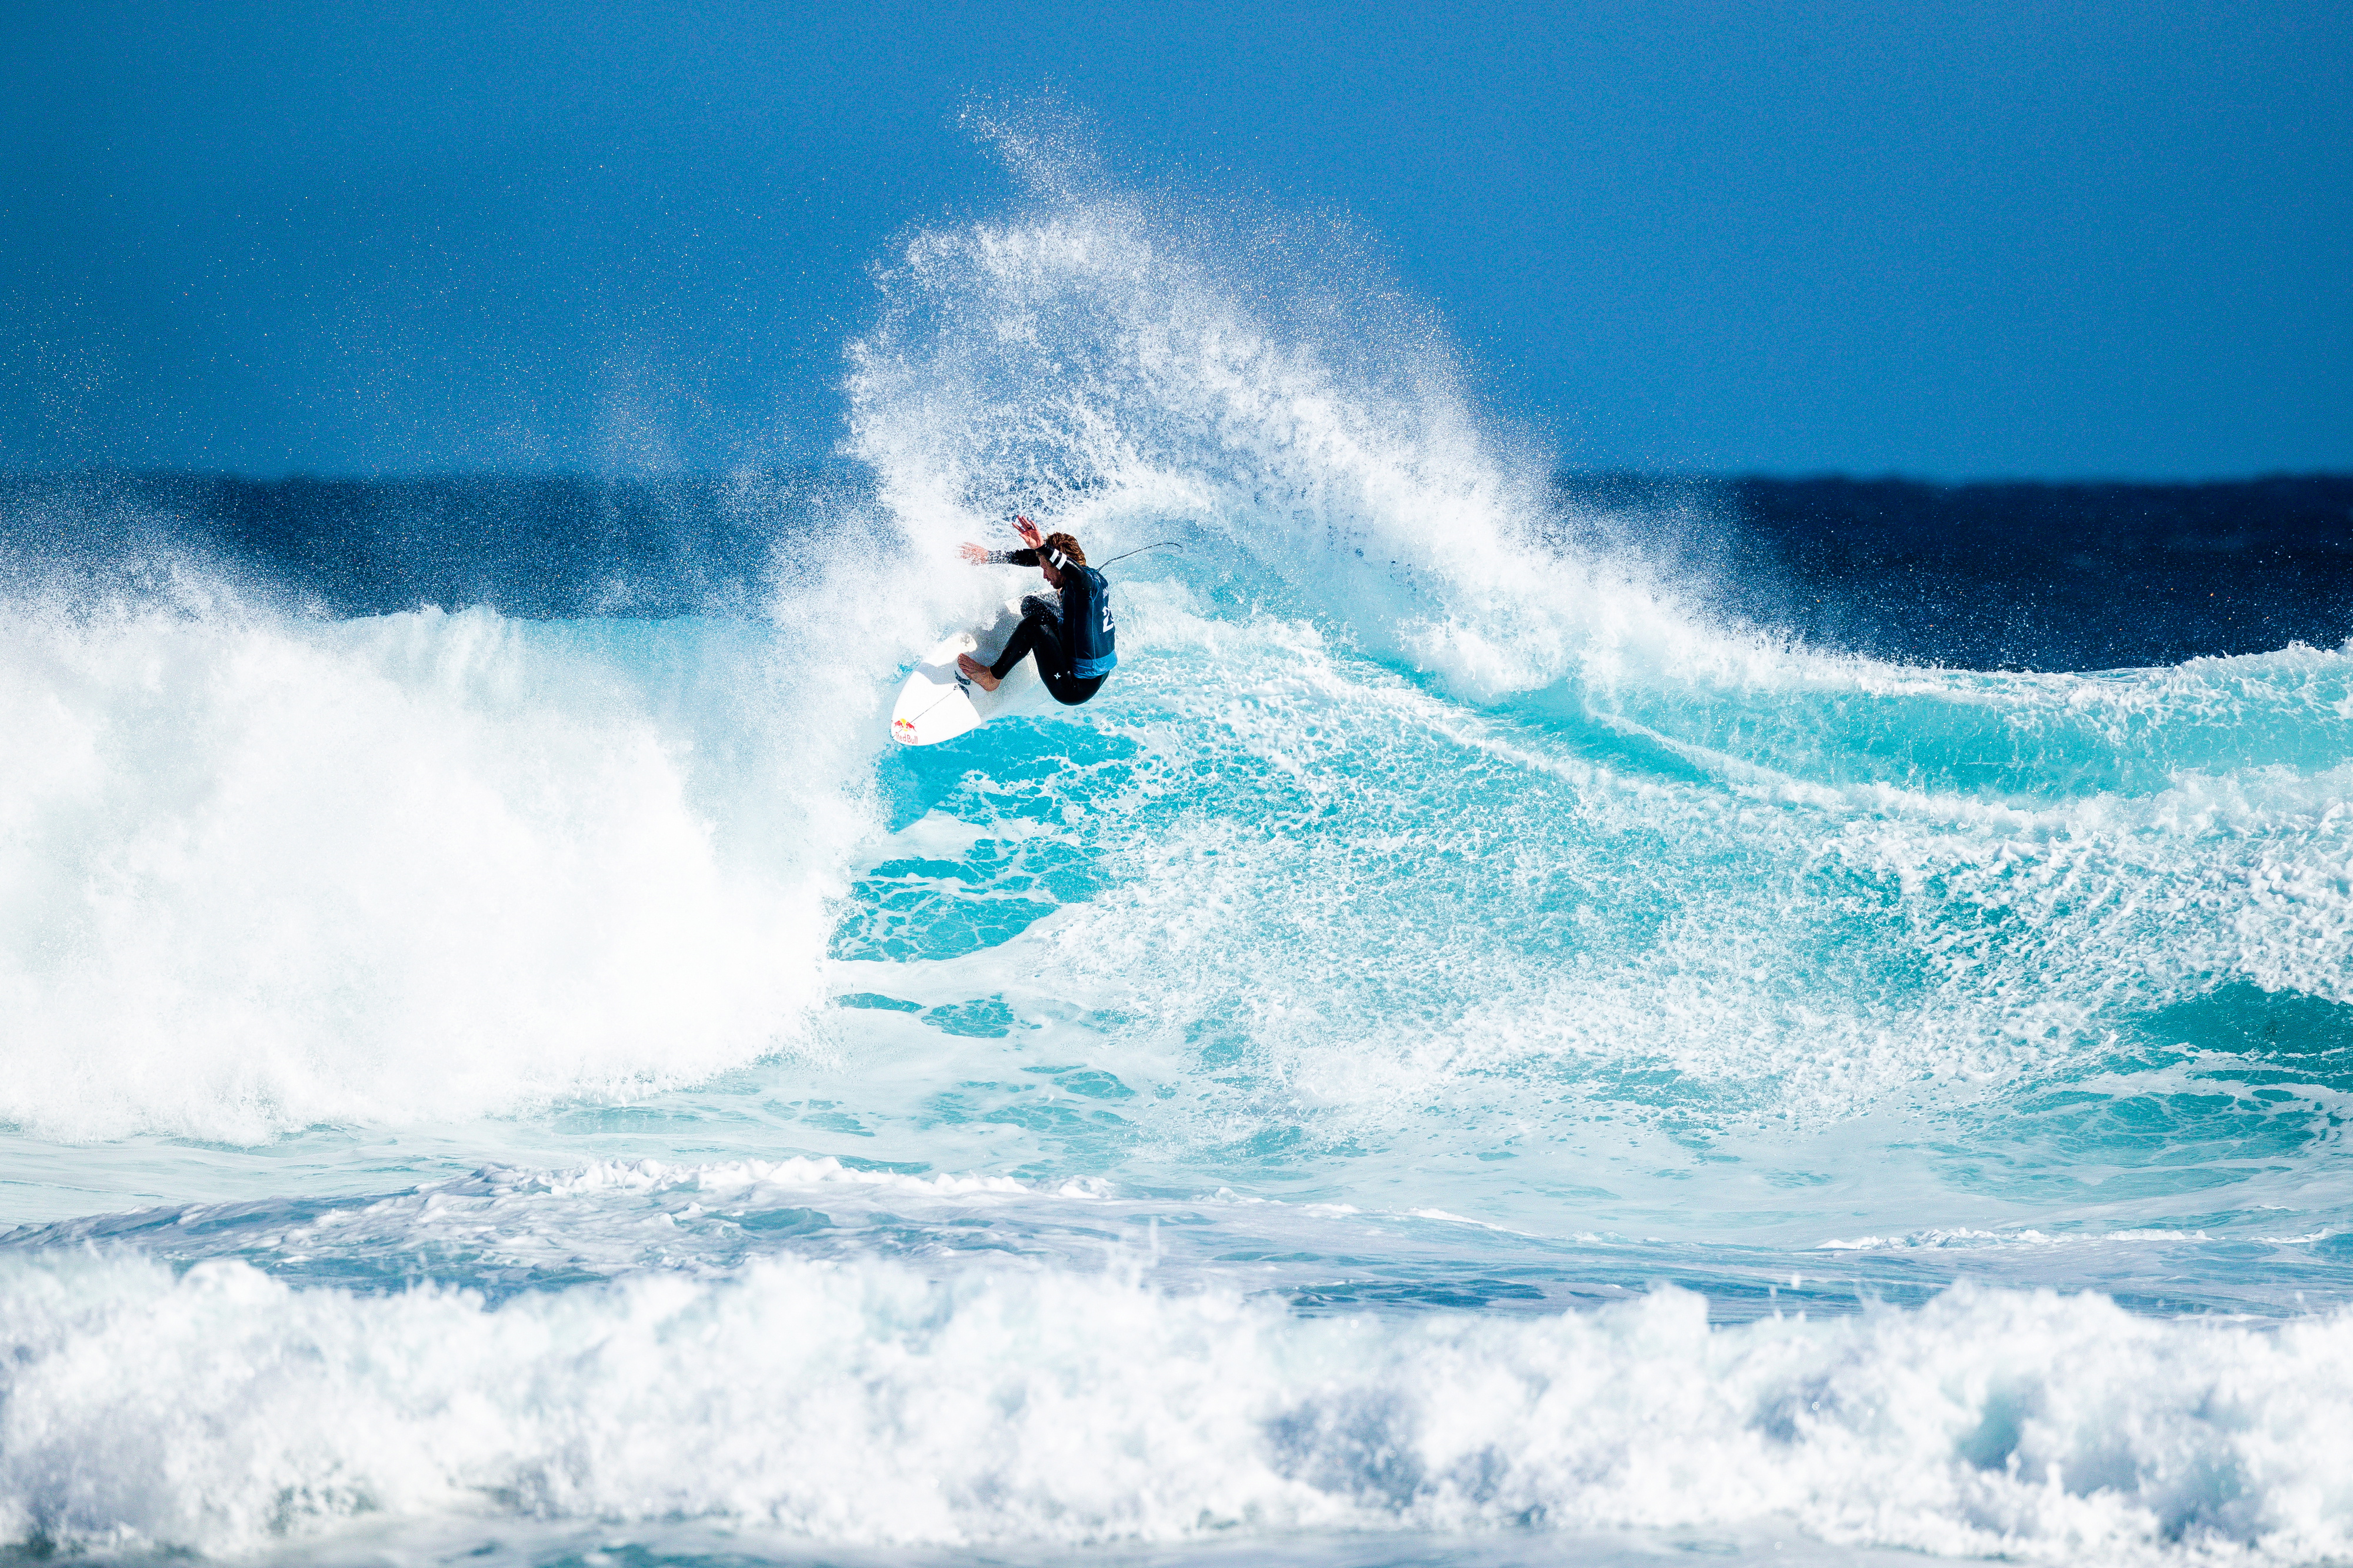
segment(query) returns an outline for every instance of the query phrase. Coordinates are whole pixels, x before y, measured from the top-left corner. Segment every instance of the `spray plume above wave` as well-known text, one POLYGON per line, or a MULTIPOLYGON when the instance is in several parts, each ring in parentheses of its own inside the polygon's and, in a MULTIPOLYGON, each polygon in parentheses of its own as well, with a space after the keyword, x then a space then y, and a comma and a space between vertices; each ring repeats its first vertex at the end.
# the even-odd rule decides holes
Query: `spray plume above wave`
POLYGON ((1136 868, 1057 935, 1054 971, 1121 989, 1164 965, 1170 1034, 1197 1034, 1219 1015, 1271 1015, 1241 1030, 1270 1075, 1335 1113, 1367 1093, 1461 1106, 1499 1076, 1521 1136, 1558 1132, 1525 1109, 1525 1076, 1614 1079, 1604 1093, 1657 1113, 1607 1062, 1707 1087, 1674 1112, 1709 1131, 1757 1111, 1852 1114, 1904 1085, 2041 1066, 2073 1074, 2121 1026, 2231 984, 2353 1000, 2343 816, 2348 658, 2307 650, 2111 677, 2005 676, 1883 666, 1709 622, 1670 586, 1577 542, 1599 531, 1556 510, 1540 456, 1488 438, 1445 352, 1409 320, 1384 324, 1315 307, 1319 278, 1293 260, 1255 289, 1145 200, 1039 179, 1056 197, 1017 219, 922 236, 885 278, 886 320, 854 353, 852 443, 912 536, 933 549, 1053 475, 1069 519, 1121 544, 1189 527, 1193 552, 1145 606, 1144 627, 1198 675, 1128 705, 1138 808, 1064 795, 1055 814, 1136 868), (1187 939, 1199 857, 1245 847, 1218 942, 1187 939))
MULTIPOLYGON (((878 318, 848 351, 849 492, 730 492, 727 537, 770 519, 763 604, 612 593, 606 614, 521 616, 466 604, 336 617, 332 572, 198 560, 146 578, 22 569, 0 616, 0 926, 11 1067, 0 1090, 26 1224, 9 1234, 0 1532, 49 1544, 243 1553, 351 1520, 701 1521, 798 1541, 950 1544, 1189 1540, 1232 1530, 1795 1529, 1823 1542, 2061 1560, 2341 1552, 2353 1507, 2329 1489, 2346 1321, 2218 1328, 2169 1318, 2185 1302, 2268 1321, 2346 1300, 2344 1130, 2353 1070, 2353 655, 2309 647, 2091 675, 1892 664, 1744 622, 1621 518, 1567 500, 1541 444, 1483 414, 1446 338, 1348 238, 1118 187, 1051 135, 998 133, 1028 191, 1007 213, 917 233, 878 270, 878 318), (1079 533, 1097 559, 1173 538, 1120 568, 1120 675, 1096 704, 933 751, 890 750, 885 698, 913 657, 1007 589, 952 555, 1024 507, 1079 533), (141 1401, 158 1389, 209 1458, 159 1479, 141 1401), (2113 1292, 2063 1301, 2011 1288, 2056 1281, 2113 1292)), ((417 555, 462 584, 470 558, 446 532, 417 555)), ((118 526, 58 494, 53 533, 118 526)))

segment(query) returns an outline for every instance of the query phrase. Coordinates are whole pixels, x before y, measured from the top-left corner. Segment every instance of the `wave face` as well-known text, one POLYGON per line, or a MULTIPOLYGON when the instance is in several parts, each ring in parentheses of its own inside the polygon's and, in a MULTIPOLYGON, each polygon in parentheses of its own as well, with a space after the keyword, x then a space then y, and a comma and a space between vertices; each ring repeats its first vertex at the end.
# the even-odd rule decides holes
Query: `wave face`
POLYGON ((2054 1562, 2316 1561, 2353 1552, 2344 1410, 2353 1365, 2353 648, 2296 645, 2088 674, 1891 662, 1767 626, 1725 556, 1668 546, 1708 522, 1561 488, 1540 445, 1482 415, 1442 336, 1346 244, 1092 186, 1035 159, 1032 201, 1003 218, 922 233, 882 271, 877 321, 850 348, 846 474, 812 490, 744 482, 632 510, 561 560, 532 542, 586 504, 498 489, 470 532, 462 487, 368 491, 369 535, 302 520, 241 533, 169 485, 17 487, 0 619, 0 1115, 12 1229, 0 1239, 0 1536, 26 1551, 568 1558, 617 1543, 652 1561, 860 1549, 894 1560, 1040 1559, 1072 1548, 1323 1562, 1595 1560, 1672 1549, 1855 1563, 1883 1550, 2054 1562), (1113 566, 1123 663, 1101 700, 934 749, 890 750, 883 716, 912 659, 1018 585, 954 558, 1018 506, 1070 529, 1113 566))

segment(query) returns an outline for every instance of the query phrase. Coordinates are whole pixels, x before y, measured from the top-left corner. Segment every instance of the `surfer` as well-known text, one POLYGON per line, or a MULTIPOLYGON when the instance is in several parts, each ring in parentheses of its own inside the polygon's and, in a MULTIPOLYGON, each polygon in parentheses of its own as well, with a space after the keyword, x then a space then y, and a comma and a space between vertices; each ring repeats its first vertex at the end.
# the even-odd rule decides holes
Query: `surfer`
POLYGON ((1069 532, 1042 536, 1027 517, 1016 517, 1016 532, 1029 548, 1012 552, 991 551, 971 542, 960 552, 969 563, 1038 565, 1049 585, 1060 591, 1060 608, 1059 616, 1041 595, 1024 598, 1022 619, 993 665, 984 665, 967 654, 958 656, 959 673, 990 691, 1025 658, 1034 654, 1041 682, 1062 705, 1081 705, 1095 695, 1116 663, 1115 631, 1104 577, 1087 565, 1084 552, 1069 532))

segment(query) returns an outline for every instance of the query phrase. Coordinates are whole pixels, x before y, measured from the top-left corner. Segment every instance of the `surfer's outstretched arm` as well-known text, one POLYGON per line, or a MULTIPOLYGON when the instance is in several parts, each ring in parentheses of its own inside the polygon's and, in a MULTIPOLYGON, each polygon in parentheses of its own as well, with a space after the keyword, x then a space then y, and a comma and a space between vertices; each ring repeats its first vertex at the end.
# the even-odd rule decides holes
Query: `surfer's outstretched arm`
POLYGON ((983 545, 968 542, 960 547, 960 555, 971 564, 1008 563, 1027 566, 1038 564, 1035 552, 1042 548, 1043 539, 1035 524, 1026 517, 1018 516, 1014 521, 1015 531, 1028 548, 1018 552, 992 552, 983 545))

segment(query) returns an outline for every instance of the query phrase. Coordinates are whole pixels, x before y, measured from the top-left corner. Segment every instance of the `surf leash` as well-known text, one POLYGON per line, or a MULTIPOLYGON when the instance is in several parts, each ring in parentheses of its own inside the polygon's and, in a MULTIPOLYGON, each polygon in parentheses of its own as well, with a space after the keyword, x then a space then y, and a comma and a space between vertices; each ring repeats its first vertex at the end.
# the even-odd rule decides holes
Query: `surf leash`
POLYGON ((1183 547, 1181 542, 1164 541, 1134 549, 1103 563, 1103 568, 1129 558, 1134 555, 1162 548, 1176 548, 1181 551, 1183 547))

